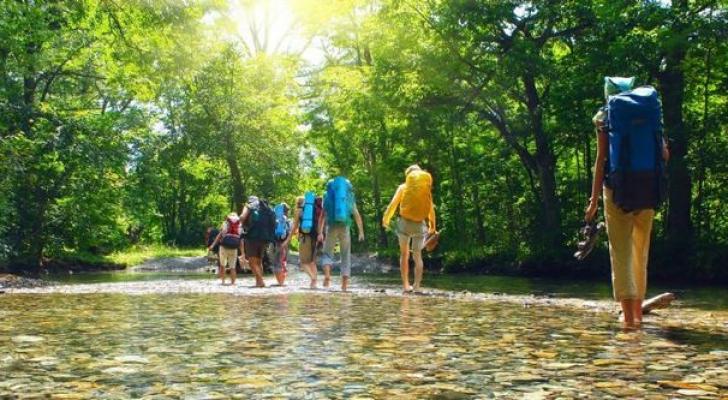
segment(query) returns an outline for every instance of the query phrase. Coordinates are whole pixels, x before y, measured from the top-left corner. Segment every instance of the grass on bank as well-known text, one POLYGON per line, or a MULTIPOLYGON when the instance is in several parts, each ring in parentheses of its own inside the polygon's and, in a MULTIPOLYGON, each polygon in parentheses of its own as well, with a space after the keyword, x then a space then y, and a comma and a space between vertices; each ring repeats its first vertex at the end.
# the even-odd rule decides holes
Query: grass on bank
POLYGON ((160 258, 185 257, 204 256, 207 252, 199 246, 193 247, 172 247, 159 244, 135 246, 130 248, 114 252, 105 257, 109 262, 128 266, 132 266, 140 264, 148 260, 160 258))
POLYGON ((161 258, 198 256, 204 256, 206 253, 205 249, 200 247, 179 247, 167 246, 160 244, 150 244, 146 245, 137 245, 121 250, 115 251, 107 255, 99 255, 87 253, 75 252, 71 252, 60 257, 64 262, 68 263, 84 265, 118 265, 127 267, 137 265, 149 260, 161 258))

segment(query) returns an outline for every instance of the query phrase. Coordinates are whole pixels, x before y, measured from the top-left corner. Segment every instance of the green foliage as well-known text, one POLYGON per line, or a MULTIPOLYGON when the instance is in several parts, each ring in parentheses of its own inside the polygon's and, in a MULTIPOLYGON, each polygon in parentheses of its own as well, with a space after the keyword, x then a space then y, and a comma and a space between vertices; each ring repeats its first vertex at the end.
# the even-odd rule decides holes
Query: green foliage
POLYGON ((306 189, 321 192, 328 177, 344 173, 353 181, 369 240, 357 249, 396 254, 396 237, 379 226, 382 213, 409 165, 417 162, 433 174, 439 228, 443 229, 442 245, 430 261, 449 271, 479 270, 543 273, 572 269, 604 272, 606 250, 601 247, 590 265, 575 265, 570 257, 590 189, 595 144, 591 117, 603 103, 602 79, 606 75, 636 76, 638 84, 653 84, 662 92, 666 133, 674 139, 670 204, 656 217, 653 259, 661 276, 683 276, 688 269, 705 279, 726 279, 728 173, 727 16, 725 2, 537 1, 425 1, 399 0, 291 1, 302 32, 322 49, 321 64, 308 66, 299 53, 275 53, 263 26, 242 33, 227 1, 116 1, 70 1, 0 2, 0 213, 0 260, 42 260, 74 253, 100 257, 137 244, 199 245, 207 227, 219 224, 227 211, 240 210, 248 194, 290 203, 306 189))

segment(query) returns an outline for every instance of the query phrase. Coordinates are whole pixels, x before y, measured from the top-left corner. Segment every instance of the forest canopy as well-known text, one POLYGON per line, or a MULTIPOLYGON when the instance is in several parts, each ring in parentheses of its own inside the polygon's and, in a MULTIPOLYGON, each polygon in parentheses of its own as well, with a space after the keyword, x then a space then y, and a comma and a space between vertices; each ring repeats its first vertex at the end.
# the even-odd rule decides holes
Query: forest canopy
POLYGON ((662 278, 728 279, 728 16, 726 1, 610 1, 342 0, 323 2, 316 0, 109 0, 39 1, 0 1, 0 241, 0 264, 37 267, 54 259, 82 253, 103 254, 139 243, 200 245, 206 227, 219 224, 228 211, 239 211, 249 194, 290 204, 307 189, 322 192, 327 179, 342 173, 352 181, 369 236, 360 249, 386 256, 396 250, 392 234, 380 226, 382 214, 409 165, 417 163, 432 173, 442 244, 428 262, 449 271, 480 271, 554 273, 609 270, 604 247, 585 265, 575 265, 571 255, 590 192, 595 140, 592 117, 604 103, 603 76, 634 76, 639 85, 653 85, 661 95, 665 135, 670 139, 669 198, 656 217, 651 271, 662 278))

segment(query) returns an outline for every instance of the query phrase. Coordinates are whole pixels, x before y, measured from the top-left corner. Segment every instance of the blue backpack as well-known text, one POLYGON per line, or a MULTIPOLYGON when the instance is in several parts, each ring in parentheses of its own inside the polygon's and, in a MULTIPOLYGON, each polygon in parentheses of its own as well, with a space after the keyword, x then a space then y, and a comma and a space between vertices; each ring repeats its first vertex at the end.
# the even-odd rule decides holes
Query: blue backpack
POLYGON ((324 204, 329 222, 338 223, 350 223, 353 201, 352 185, 349 180, 342 176, 338 176, 327 183, 327 189, 324 204))
POLYGON ((606 185, 613 190, 614 202, 625 211, 644 209, 655 209, 664 201, 666 194, 666 183, 665 166, 662 156, 662 120, 660 100, 657 91, 649 85, 609 96, 607 108, 607 123, 609 148, 606 185))
POLYGON ((315 204, 315 193, 309 191, 304 194, 304 203, 301 218, 301 224, 300 228, 302 232, 307 234, 312 232, 314 230, 315 204))
POLYGON ((287 219, 285 215, 284 208, 284 204, 279 204, 274 207, 276 222, 275 231, 275 235, 276 239, 281 240, 285 240, 288 235, 288 224, 287 219))

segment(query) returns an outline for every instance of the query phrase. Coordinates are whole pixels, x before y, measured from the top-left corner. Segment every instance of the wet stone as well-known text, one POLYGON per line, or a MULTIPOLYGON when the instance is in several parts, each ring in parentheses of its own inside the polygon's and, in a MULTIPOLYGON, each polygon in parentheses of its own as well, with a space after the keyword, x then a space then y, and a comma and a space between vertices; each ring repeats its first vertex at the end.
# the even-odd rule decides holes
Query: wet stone
POLYGON ((4 295, 0 299, 3 320, 11 322, 0 329, 0 394, 13 398, 29 393, 29 388, 42 397, 76 395, 85 398, 435 398, 523 398, 530 399, 613 398, 719 398, 728 396, 728 354, 714 348, 673 341, 658 329, 648 329, 637 334, 619 332, 613 315, 562 306, 530 305, 483 298, 476 294, 468 296, 393 296, 375 292, 342 296, 337 293, 274 293, 270 291, 243 297, 224 293, 188 294, 164 294, 4 295))

